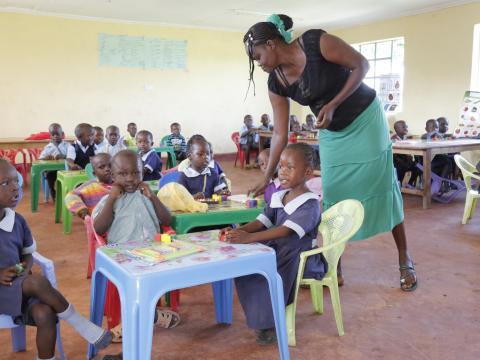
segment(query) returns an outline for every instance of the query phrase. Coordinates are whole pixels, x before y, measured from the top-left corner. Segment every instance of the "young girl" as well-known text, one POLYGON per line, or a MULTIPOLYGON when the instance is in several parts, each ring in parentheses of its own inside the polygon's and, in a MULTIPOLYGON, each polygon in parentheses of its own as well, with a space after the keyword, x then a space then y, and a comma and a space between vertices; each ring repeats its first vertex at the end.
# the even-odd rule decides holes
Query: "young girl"
MULTIPOLYGON (((228 243, 245 243, 262 242, 271 247, 276 251, 278 273, 282 276, 286 306, 293 302, 294 286, 299 264, 299 254, 304 251, 311 250, 316 240, 321 217, 318 196, 309 191, 305 183, 313 171, 314 154, 310 146, 302 143, 296 143, 288 146, 281 154, 278 173, 280 182, 284 189, 277 192, 272 195, 271 203, 267 205, 263 213, 258 216, 256 221, 249 223, 234 230, 230 228, 222 229, 228 243)), ((258 344, 269 344, 275 341, 274 321, 269 292, 267 282, 263 276, 254 274, 236 279, 237 293, 247 319, 247 324, 250 328, 255 329, 258 344)), ((309 257, 305 269, 305 276, 310 278, 322 279, 327 269, 326 260, 320 255, 309 257)))
POLYGON ((16 169, 3 159, 0 162, 0 305, 0 314, 10 315, 15 323, 36 326, 37 330, 36 341, 38 352, 38 359, 54 359, 56 335, 56 325, 58 318, 66 321, 75 328, 78 333, 99 350, 104 348, 110 344, 112 336, 110 332, 99 327, 80 315, 70 303, 64 298, 62 294, 52 287, 49 281, 43 276, 31 273, 33 262, 32 254, 35 250, 36 246, 26 221, 21 215, 10 209, 16 204, 19 193, 18 179, 16 169))
POLYGON ((162 161, 158 155, 152 147, 154 143, 153 139, 153 135, 150 131, 144 130, 140 130, 136 135, 136 145, 138 149, 143 165, 143 181, 159 180, 161 176, 162 161))

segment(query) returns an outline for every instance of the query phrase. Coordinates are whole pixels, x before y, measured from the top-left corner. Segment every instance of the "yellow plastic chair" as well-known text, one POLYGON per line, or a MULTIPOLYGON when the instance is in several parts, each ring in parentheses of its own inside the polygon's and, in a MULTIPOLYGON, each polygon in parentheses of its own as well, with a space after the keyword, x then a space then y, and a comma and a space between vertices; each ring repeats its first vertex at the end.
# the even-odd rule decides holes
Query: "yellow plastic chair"
POLYGON ((480 176, 473 173, 477 171, 475 166, 469 162, 459 154, 455 154, 454 159, 456 164, 460 169, 462 173, 467 190, 466 200, 465 205, 464 212, 462 220, 462 224, 466 224, 472 217, 474 213, 477 203, 477 201, 480 197, 478 190, 478 184, 476 189, 472 189, 472 178, 480 182, 480 176))
POLYGON ((298 290, 300 285, 309 285, 313 306, 316 313, 323 314, 323 286, 327 286, 329 289, 339 336, 343 336, 344 333, 336 270, 339 259, 343 252, 347 242, 358 230, 363 223, 364 215, 364 210, 361 202, 354 200, 345 200, 338 203, 323 213, 319 231, 322 235, 323 241, 322 247, 307 251, 301 253, 299 267, 297 275, 294 299, 293 303, 286 307, 286 319, 288 339, 289 346, 296 346, 295 329, 296 304, 298 299, 298 290), (305 265, 308 257, 322 252, 328 263, 328 271, 322 280, 310 279, 303 279, 305 265))

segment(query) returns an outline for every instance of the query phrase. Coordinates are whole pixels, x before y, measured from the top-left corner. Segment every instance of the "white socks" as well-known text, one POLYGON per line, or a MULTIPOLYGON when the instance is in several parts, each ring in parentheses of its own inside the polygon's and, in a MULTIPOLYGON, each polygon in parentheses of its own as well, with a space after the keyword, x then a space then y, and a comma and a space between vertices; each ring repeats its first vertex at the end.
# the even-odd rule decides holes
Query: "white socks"
POLYGON ((63 320, 70 324, 81 336, 91 344, 95 344, 104 334, 105 330, 88 320, 76 311, 73 305, 69 304, 68 308, 63 312, 56 315, 63 320))

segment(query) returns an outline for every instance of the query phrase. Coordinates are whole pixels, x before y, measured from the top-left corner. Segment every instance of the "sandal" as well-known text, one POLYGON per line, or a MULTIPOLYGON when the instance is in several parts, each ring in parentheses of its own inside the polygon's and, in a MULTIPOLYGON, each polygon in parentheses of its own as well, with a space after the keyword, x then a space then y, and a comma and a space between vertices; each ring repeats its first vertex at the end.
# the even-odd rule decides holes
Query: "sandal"
POLYGON ((103 359, 104 360, 122 360, 123 358, 123 354, 121 351, 121 353, 113 355, 114 354, 109 354, 104 356, 103 359))
POLYGON ((122 324, 120 324, 114 327, 115 328, 110 329, 110 331, 112 334, 113 335, 111 343, 122 343, 122 324))
POLYGON ((399 270, 401 273, 400 280, 400 284, 401 290, 406 291, 408 292, 413 291, 417 288, 417 279, 416 275, 415 268, 412 262, 411 261, 410 265, 400 265, 399 270), (409 286, 406 282, 407 277, 411 276, 412 274, 415 280, 409 286), (402 275, 402 272, 406 272, 404 273, 402 275))
POLYGON ((154 324, 158 325, 163 328, 167 328, 168 329, 176 327, 180 322, 180 317, 178 313, 172 310, 156 309, 155 321, 154 324))

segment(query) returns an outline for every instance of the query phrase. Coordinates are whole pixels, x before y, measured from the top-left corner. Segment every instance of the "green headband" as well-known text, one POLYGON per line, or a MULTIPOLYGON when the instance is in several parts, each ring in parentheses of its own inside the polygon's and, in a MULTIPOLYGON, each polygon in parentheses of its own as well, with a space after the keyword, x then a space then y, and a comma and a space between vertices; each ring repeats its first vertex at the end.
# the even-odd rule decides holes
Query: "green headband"
POLYGON ((292 30, 285 30, 285 26, 283 21, 277 14, 273 14, 267 18, 267 22, 274 24, 277 29, 287 43, 290 43, 292 40, 292 30))

